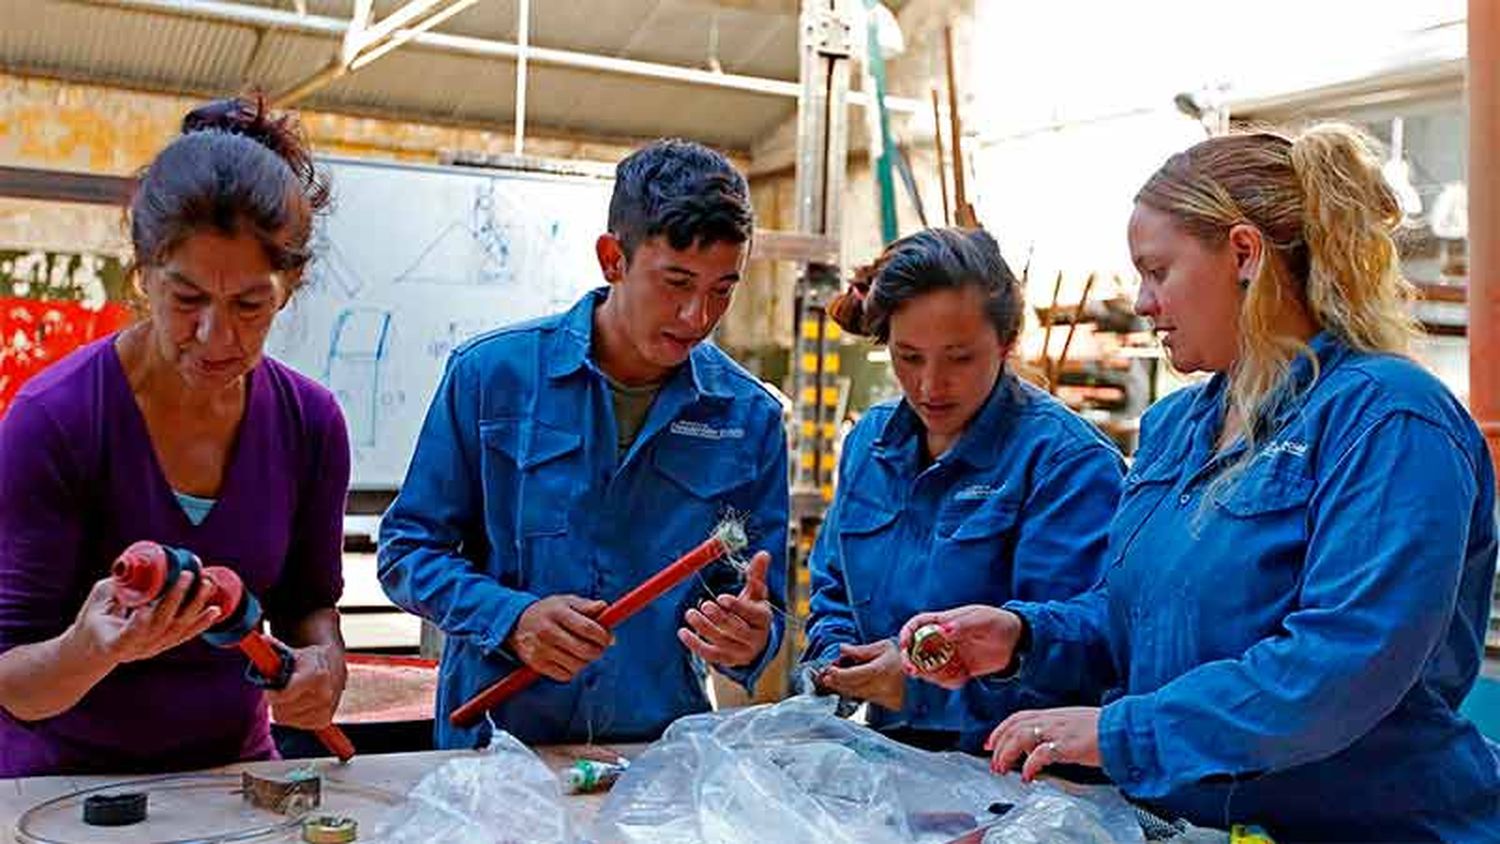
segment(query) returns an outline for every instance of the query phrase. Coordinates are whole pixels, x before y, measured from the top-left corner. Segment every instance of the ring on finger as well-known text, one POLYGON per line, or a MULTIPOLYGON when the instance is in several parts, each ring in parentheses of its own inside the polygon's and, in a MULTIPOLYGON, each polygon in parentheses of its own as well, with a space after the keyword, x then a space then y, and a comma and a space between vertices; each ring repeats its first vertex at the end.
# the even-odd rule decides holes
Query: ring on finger
POLYGON ((1039 746, 1041 749, 1046 751, 1049 757, 1056 758, 1058 751, 1058 746, 1056 741, 1048 741, 1039 746))
POLYGON ((1044 741, 1043 732, 1040 726, 1034 724, 1031 730, 1031 735, 1036 745, 1040 745, 1044 741))

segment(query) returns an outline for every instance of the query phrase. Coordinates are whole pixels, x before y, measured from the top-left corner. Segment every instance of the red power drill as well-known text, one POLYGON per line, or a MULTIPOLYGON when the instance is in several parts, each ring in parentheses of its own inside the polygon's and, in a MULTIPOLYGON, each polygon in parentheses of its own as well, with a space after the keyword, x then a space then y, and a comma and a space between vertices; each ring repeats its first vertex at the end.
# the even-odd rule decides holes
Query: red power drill
MULTIPOLYGON (((246 675, 255 685, 274 690, 284 688, 292 676, 295 665, 294 654, 284 646, 259 631, 262 610, 255 596, 247 591, 238 575, 233 570, 219 566, 203 566, 200 559, 190 551, 140 540, 128 547, 113 563, 111 570, 117 600, 126 607, 139 607, 158 599, 186 572, 193 574, 189 595, 199 588, 212 589, 208 602, 220 610, 220 621, 201 635, 207 642, 220 648, 238 647, 251 662, 246 675)), ((326 748, 342 762, 346 762, 356 754, 352 743, 339 727, 329 725, 314 732, 326 748)))

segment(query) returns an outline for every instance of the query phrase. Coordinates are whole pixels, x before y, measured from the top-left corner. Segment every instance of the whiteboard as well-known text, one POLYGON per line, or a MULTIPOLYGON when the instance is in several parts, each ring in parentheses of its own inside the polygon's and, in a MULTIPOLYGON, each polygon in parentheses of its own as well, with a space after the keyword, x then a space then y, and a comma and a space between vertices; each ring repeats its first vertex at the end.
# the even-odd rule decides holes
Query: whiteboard
POLYGON ((567 309, 586 291, 602 284, 593 245, 605 228, 612 181, 597 177, 457 167, 435 167, 324 159, 334 190, 334 210, 320 221, 314 237, 315 256, 306 285, 276 320, 267 347, 270 355, 327 386, 337 398, 346 417, 353 455, 352 484, 354 489, 395 490, 402 481, 419 432, 449 353, 467 338, 492 328, 567 309))

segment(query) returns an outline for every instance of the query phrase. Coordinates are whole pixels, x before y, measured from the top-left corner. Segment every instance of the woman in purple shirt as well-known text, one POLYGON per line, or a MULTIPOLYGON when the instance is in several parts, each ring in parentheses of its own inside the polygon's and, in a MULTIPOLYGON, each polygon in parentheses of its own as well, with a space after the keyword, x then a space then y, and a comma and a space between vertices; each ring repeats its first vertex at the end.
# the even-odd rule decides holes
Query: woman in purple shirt
POLYGON ((262 354, 272 320, 301 284, 313 218, 329 198, 290 117, 272 117, 260 101, 226 100, 199 108, 184 118, 183 133, 144 170, 130 209, 134 280, 146 303, 145 319, 120 333, 79 350, 27 383, 0 424, 0 777, 96 771, 121 772, 187 769, 274 756, 267 705, 281 724, 314 729, 330 723, 345 681, 343 649, 335 606, 341 591, 342 514, 350 471, 345 424, 330 392, 262 354), (137 539, 188 548, 209 563, 231 567, 261 600, 273 634, 295 651, 296 671, 284 690, 264 693, 246 681, 239 651, 215 649, 197 637, 218 619, 201 590, 189 597, 185 575, 153 606, 129 612, 115 603, 107 578, 112 559, 137 539))

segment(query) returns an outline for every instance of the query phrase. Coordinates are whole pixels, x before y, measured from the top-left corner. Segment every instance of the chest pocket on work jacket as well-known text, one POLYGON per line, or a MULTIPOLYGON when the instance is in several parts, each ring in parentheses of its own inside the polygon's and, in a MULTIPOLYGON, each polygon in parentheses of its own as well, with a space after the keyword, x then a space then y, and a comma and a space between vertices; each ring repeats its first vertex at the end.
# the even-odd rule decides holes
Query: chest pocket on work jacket
POLYGON ((1293 606, 1307 552, 1307 508, 1315 483, 1295 467, 1252 466, 1229 486, 1213 492, 1212 511, 1203 514, 1198 551, 1185 564, 1200 569, 1196 577, 1182 576, 1184 605, 1192 607, 1199 615, 1197 626, 1206 658, 1237 655, 1246 645, 1272 632, 1280 620, 1293 606), (1221 624, 1228 618, 1240 620, 1236 625, 1221 624))
MULTIPOLYGON (((754 467, 738 447, 721 442, 695 440, 684 437, 663 437, 655 443, 652 463, 656 471, 674 483, 693 498, 703 501, 723 501, 729 492, 754 480, 754 467)), ((713 526, 711 521, 704 529, 705 536, 713 526)))
POLYGON ((937 592, 926 597, 945 606, 976 602, 1001 603, 1009 598, 1010 571, 1015 548, 1015 533, 1019 516, 1019 502, 1006 499, 992 499, 977 502, 956 502, 939 513, 936 525, 936 537, 930 561, 930 572, 922 580, 936 585, 937 592))
MULTIPOLYGON (((652 492, 656 500, 640 502, 635 511, 648 513, 654 529, 642 532, 644 541, 653 544, 651 559, 670 561, 709 535, 720 520, 732 512, 747 518, 758 504, 739 495, 755 480, 755 468, 738 441, 705 441, 667 434, 658 437, 652 448, 651 471, 667 481, 652 492)), ((738 582, 732 571, 718 563, 704 573, 715 588, 729 589, 738 582)), ((752 525, 749 536, 751 550, 758 550, 765 537, 756 536, 752 525)))
POLYGON ((509 524, 513 514, 518 538, 565 533, 575 499, 587 484, 587 473, 582 463, 581 436, 534 420, 502 419, 481 423, 480 433, 485 452, 482 463, 487 522, 492 526, 509 524))
MULTIPOLYGON (((1304 511, 1313 489, 1313 480, 1292 467, 1263 467, 1252 465, 1228 487, 1217 492, 1214 498, 1215 505, 1226 514, 1238 519, 1256 519, 1289 510, 1304 511)), ((1305 518, 1292 518, 1300 532, 1305 518)))
POLYGON ((838 525, 839 533, 838 540, 845 581, 846 593, 852 606, 858 608, 866 606, 886 589, 897 556, 900 552, 894 527, 899 513, 852 494, 844 502, 838 525))

